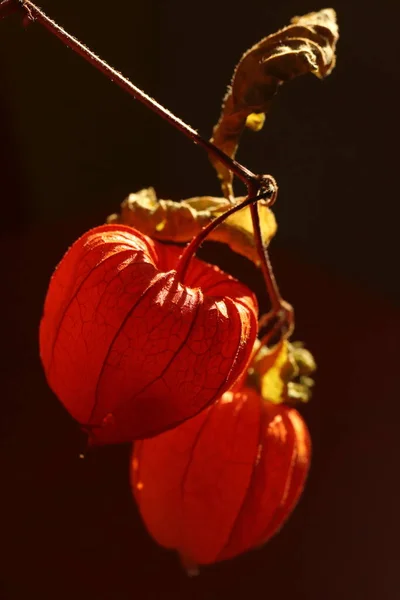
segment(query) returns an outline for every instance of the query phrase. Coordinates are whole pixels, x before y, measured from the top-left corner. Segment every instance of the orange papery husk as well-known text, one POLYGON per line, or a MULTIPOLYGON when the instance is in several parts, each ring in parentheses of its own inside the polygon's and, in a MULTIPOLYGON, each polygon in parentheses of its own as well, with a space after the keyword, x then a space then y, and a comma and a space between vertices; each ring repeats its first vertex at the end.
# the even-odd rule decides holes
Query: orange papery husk
POLYGON ((152 439, 135 443, 131 466, 131 481, 133 493, 145 524, 152 537, 164 547, 174 549, 181 555, 183 564, 207 564, 231 558, 263 544, 280 529, 293 510, 302 492, 309 468, 311 453, 310 437, 303 419, 294 408, 266 401, 253 389, 245 388, 238 392, 226 392, 217 402, 197 416, 174 429, 152 439))
POLYGON ((70 413, 89 434, 92 444, 119 443, 156 435, 194 416, 231 387, 247 367, 257 333, 257 302, 253 293, 244 285, 212 265, 192 258, 183 284, 179 280, 176 269, 182 249, 156 242, 132 228, 124 225, 104 225, 88 231, 68 250, 53 274, 46 297, 43 316, 40 326, 40 354, 49 385, 70 413))

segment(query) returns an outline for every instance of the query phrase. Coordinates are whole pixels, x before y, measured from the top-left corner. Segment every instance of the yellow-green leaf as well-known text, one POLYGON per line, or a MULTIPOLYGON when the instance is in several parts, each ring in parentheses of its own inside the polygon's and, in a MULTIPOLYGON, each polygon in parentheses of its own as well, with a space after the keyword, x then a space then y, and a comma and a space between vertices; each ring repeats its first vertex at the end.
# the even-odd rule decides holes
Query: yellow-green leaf
MULTIPOLYGON (((158 200, 153 188, 148 188, 128 196, 121 205, 121 215, 112 215, 108 218, 107 223, 122 223, 133 227, 145 234, 155 239, 179 243, 190 241, 196 235, 207 225, 232 206, 225 198, 218 198, 209 196, 192 198, 178 202, 171 200, 158 200)), ((207 239, 227 244, 233 251, 246 257, 255 263, 259 264, 259 259, 254 243, 253 228, 249 206, 230 216, 214 230, 210 234, 207 239)), ((264 244, 268 245, 275 233, 277 227, 274 215, 270 209, 260 203, 259 207, 260 221, 264 244)), ((245 198, 237 198, 235 202, 239 203, 245 198)))
POLYGON ((293 344, 283 339, 274 348, 270 349, 264 346, 260 348, 259 341, 255 346, 256 353, 251 365, 248 384, 253 385, 257 388, 264 399, 277 404, 286 402, 291 403, 307 402, 311 396, 311 390, 314 384, 313 380, 308 376, 316 370, 315 361, 311 353, 298 343, 293 344))

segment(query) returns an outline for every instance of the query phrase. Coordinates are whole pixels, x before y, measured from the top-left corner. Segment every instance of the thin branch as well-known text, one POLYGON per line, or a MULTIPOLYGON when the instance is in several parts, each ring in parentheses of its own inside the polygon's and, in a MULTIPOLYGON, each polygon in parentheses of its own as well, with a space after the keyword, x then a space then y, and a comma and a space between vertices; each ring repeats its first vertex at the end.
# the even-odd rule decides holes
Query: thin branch
MULTIPOLYGON (((253 205, 259 201, 269 199, 271 204, 273 203, 273 199, 277 189, 271 185, 270 188, 263 191, 252 196, 248 196, 239 204, 234 205, 202 229, 185 248, 179 260, 177 268, 178 281, 183 282, 190 262, 196 252, 211 232, 222 223, 230 216, 240 210, 250 205, 253 205)), ((266 204, 270 204, 268 200, 266 204)))
MULTIPOLYGON (((276 183, 270 175, 256 175, 235 160, 231 158, 211 142, 201 137, 198 132, 184 122, 136 86, 132 82, 101 59, 83 44, 48 17, 45 13, 29 0, 3 0, 0 4, 0 19, 17 10, 22 10, 26 21, 37 21, 79 55, 136 99, 160 116, 175 128, 216 158, 245 183, 248 193, 248 197, 240 207, 250 204, 255 240, 261 263, 261 268, 272 306, 272 316, 276 316, 287 323, 287 332, 293 330, 293 310, 281 297, 274 275, 267 251, 263 243, 257 204, 251 203, 262 198, 270 197, 269 206, 275 201, 277 188, 276 183)), ((207 229, 185 249, 179 271, 183 277, 189 261, 193 253, 193 243, 199 245, 207 235, 207 229)), ((217 227, 218 218, 212 225, 217 227)))
MULTIPOLYGON (((271 303, 272 310, 267 314, 267 323, 276 317, 278 321, 282 336, 286 338, 290 337, 294 329, 294 312, 293 307, 284 300, 281 295, 273 270, 268 251, 263 242, 259 216, 258 205, 254 203, 250 206, 255 242, 261 263, 261 268, 264 280, 271 303)), ((265 344, 274 337, 277 332, 278 327, 274 326, 273 330, 266 334, 261 342, 265 344)), ((275 190, 274 195, 271 199, 271 204, 275 203, 277 192, 277 186, 274 180, 271 176, 263 176, 263 184, 269 177, 275 190)), ((253 191, 251 183, 248 188, 249 194, 253 191)))
POLYGON ((211 142, 201 137, 198 132, 152 98, 98 56, 87 47, 52 20, 39 8, 29 0, 4 0, 0 5, 0 16, 3 8, 23 9, 30 21, 34 20, 38 22, 70 48, 136 99, 167 121, 176 129, 188 137, 196 144, 202 147, 222 163, 247 185, 251 181, 256 180, 256 175, 238 162, 228 156, 211 142))

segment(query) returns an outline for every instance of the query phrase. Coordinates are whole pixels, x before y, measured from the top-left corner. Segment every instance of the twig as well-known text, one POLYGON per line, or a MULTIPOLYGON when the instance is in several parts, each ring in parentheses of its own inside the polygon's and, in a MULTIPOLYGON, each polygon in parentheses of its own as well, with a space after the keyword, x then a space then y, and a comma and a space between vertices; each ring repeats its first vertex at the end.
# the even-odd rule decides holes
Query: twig
POLYGON ((4 0, 0 5, 0 15, 3 8, 11 10, 21 9, 26 12, 30 20, 34 20, 40 23, 49 31, 88 62, 131 95, 164 119, 176 129, 188 137, 196 144, 200 146, 213 155, 246 184, 257 179, 256 175, 235 160, 229 157, 212 143, 204 138, 195 130, 136 86, 129 80, 99 57, 87 47, 47 16, 42 10, 29 0, 4 0))
MULTIPOLYGON (((18 10, 22 10, 26 20, 39 22, 49 31, 79 55, 136 99, 160 116, 178 130, 221 162, 234 174, 246 184, 248 197, 244 204, 250 204, 255 240, 261 264, 261 268, 272 306, 272 317, 276 316, 281 319, 284 314, 287 321, 286 335, 293 330, 293 309, 282 298, 273 272, 268 253, 263 243, 257 204, 252 204, 255 197, 262 198, 270 196, 269 206, 273 203, 276 197, 277 189, 276 183, 270 175, 256 175, 238 162, 228 156, 211 142, 205 139, 195 130, 136 86, 128 79, 101 59, 87 47, 52 20, 39 8, 29 0, 3 0, 0 4, 0 19, 9 14, 18 10), (271 179, 272 185, 273 192, 271 192, 271 179)), ((182 262, 182 273, 183 277, 187 266, 185 258, 182 262)), ((190 255, 189 245, 185 257, 190 255)))

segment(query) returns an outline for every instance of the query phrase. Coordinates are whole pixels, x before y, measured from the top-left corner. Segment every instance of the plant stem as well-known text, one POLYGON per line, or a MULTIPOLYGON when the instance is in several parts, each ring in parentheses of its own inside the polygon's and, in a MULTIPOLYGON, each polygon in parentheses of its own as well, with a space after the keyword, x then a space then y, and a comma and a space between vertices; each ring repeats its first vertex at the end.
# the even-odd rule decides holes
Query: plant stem
MULTIPOLYGON (((268 251, 264 244, 260 224, 259 213, 257 203, 250 206, 255 241, 261 264, 261 268, 269 297, 271 302, 271 309, 267 322, 272 320, 277 316, 278 322, 274 325, 273 329, 266 333, 262 340, 262 345, 267 345, 269 341, 273 339, 277 332, 285 326, 286 329, 282 335, 287 338, 292 334, 294 327, 294 311, 292 306, 283 300, 274 274, 268 251)), ((277 192, 277 185, 271 176, 274 183, 275 191, 274 197, 271 198, 271 204, 275 203, 277 192)), ((249 194, 257 189, 251 182, 248 187, 249 194)))
POLYGON ((255 352, 252 359, 252 361, 265 345, 269 347, 271 343, 274 345, 279 342, 275 338, 279 333, 279 341, 283 339, 287 339, 292 335, 294 328, 294 311, 292 306, 283 300, 281 308, 278 312, 271 311, 269 314, 265 315, 265 319, 264 326, 275 319, 275 322, 271 328, 260 338, 260 346, 255 352))
POLYGON ((278 312, 280 310, 282 303, 282 299, 273 271, 268 252, 264 245, 260 225, 258 208, 256 204, 251 207, 251 213, 254 233, 255 241, 259 256, 261 260, 261 268, 266 285, 272 308, 274 312, 278 312))
POLYGON ((263 191, 252 196, 248 196, 239 204, 234 205, 223 213, 202 229, 198 235, 186 246, 179 260, 177 267, 177 276, 180 282, 183 283, 191 260, 194 256, 196 252, 211 232, 223 222, 231 215, 247 206, 252 205, 261 200, 268 198, 273 200, 276 189, 271 184, 270 188, 263 191))
MULTIPOLYGON (((281 309, 282 303, 282 298, 274 275, 268 252, 264 244, 261 231, 258 208, 257 204, 254 204, 250 207, 255 241, 261 263, 261 268, 271 302, 273 311, 277 313, 281 309)), ((257 187, 251 183, 248 188, 249 195, 257 194, 259 189, 259 183, 257 187)), ((277 186, 274 180, 275 196, 273 202, 275 201, 277 190, 277 186)))
POLYGON ((215 157, 247 185, 251 181, 255 181, 257 176, 238 162, 228 156, 211 142, 205 139, 195 130, 136 86, 129 80, 99 57, 87 47, 52 20, 39 8, 29 0, 4 0, 0 5, 0 11, 4 6, 9 9, 13 4, 15 8, 24 9, 29 19, 38 21, 49 31, 79 55, 136 99, 160 116, 178 130, 215 157))
POLYGON ((203 148, 221 162, 234 174, 245 183, 249 195, 240 205, 236 205, 216 219, 199 234, 184 250, 177 270, 179 277, 183 280, 191 258, 212 229, 216 227, 230 215, 247 205, 251 205, 251 211, 255 240, 261 264, 261 268, 272 306, 272 318, 284 314, 291 316, 288 329, 293 330, 293 310, 288 310, 288 304, 283 301, 274 275, 268 253, 263 243, 258 211, 256 202, 263 198, 270 197, 269 206, 273 203, 276 197, 277 189, 276 183, 271 176, 267 175, 260 176, 253 173, 238 162, 228 156, 211 142, 201 137, 199 133, 132 83, 132 82, 101 59, 88 48, 47 16, 44 12, 29 0, 3 0, 0 4, 0 19, 17 10, 22 10, 26 19, 30 21, 37 21, 66 45, 127 92, 165 120, 195 143, 203 148))

